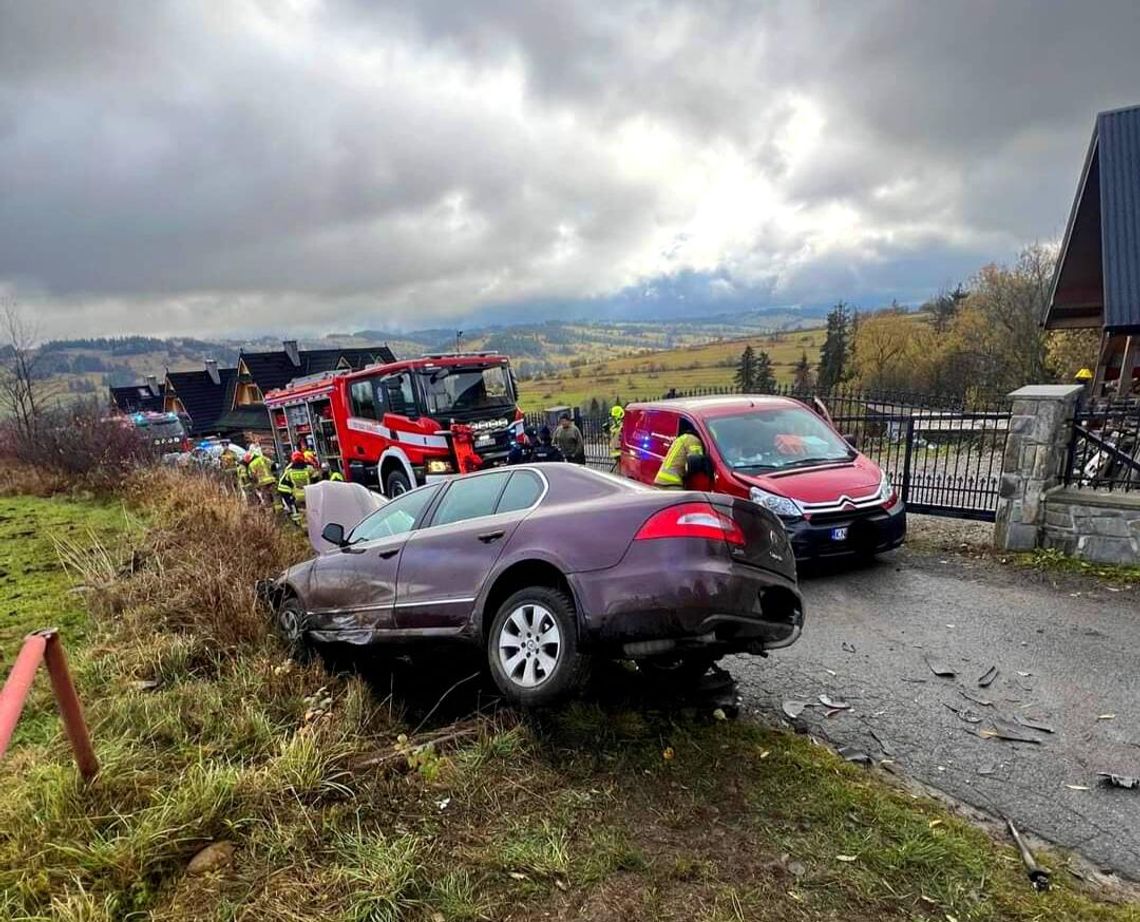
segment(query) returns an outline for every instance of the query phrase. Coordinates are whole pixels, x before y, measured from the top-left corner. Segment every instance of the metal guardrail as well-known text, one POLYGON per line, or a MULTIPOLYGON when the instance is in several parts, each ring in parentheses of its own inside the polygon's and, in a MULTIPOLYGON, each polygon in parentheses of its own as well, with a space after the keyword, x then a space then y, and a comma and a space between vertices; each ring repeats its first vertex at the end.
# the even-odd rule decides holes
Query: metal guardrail
POLYGON ((57 630, 49 629, 30 634, 25 640, 0 693, 0 760, 4 757, 41 662, 46 664, 63 725, 81 776, 88 782, 95 777, 99 769, 80 702, 70 675, 65 654, 57 630))

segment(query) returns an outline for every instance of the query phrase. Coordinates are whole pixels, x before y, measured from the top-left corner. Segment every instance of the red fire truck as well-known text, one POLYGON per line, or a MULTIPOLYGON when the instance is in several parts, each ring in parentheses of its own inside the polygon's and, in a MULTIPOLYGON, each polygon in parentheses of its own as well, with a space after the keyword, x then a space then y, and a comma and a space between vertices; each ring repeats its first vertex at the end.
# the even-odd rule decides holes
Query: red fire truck
POLYGON ((523 415, 518 409, 514 377, 507 357, 497 353, 448 353, 368 367, 359 371, 343 371, 300 378, 265 396, 279 457, 287 460, 292 451, 310 449, 348 480, 381 489, 389 498, 436 478, 505 462, 514 438, 523 430, 523 415))

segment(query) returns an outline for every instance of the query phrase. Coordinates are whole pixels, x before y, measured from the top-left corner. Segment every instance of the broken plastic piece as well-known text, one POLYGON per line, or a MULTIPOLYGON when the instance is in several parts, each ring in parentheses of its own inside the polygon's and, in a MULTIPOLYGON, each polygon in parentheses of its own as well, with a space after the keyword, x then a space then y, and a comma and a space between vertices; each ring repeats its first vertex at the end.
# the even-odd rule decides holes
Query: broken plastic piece
POLYGON ((841 649, 845 652, 852 653, 856 652, 855 646, 844 641, 841 645, 841 649))
POLYGON ((1042 740, 1032 736, 1018 728, 1003 722, 994 720, 992 728, 979 730, 977 735, 986 738, 997 738, 1002 740, 1040 744, 1042 740))
POLYGON ((954 713, 962 720, 968 723, 974 724, 981 723, 983 718, 969 709, 961 709, 945 702, 943 706, 950 710, 954 713))
POLYGON ((956 671, 943 663, 933 662, 928 656, 925 661, 931 672, 937 676, 953 678, 957 675, 956 671))
POLYGON ((782 706, 782 710, 787 717, 794 720, 800 716, 805 708, 809 706, 807 702, 791 700, 784 700, 782 706))
POLYGON ((1053 727, 1035 719, 1021 716, 1020 714, 1015 714, 1014 719, 1016 723, 1024 727, 1037 730, 1051 734, 1056 732, 1053 727))
POLYGON ((1131 776, 1126 776, 1110 773, 1100 772, 1098 774, 1104 784, 1125 789, 1140 789, 1140 778, 1131 776))
POLYGON ((869 732, 872 737, 879 745, 885 755, 889 756, 893 756, 895 753, 885 740, 873 729, 869 729, 869 732))
POLYGON ((820 702, 826 707, 830 709, 837 709, 841 710, 850 708, 852 706, 848 703, 840 700, 834 700, 824 693, 818 696, 820 702))
POLYGON ((846 761, 854 763, 867 765, 871 764, 871 759, 866 753, 851 746, 845 746, 837 749, 837 753, 846 761))
POLYGON ((993 703, 991 700, 977 697, 969 693, 968 691, 960 689, 959 692, 964 698, 982 706, 990 707, 993 703))
POLYGON ((978 678, 977 683, 979 687, 988 687, 995 680, 999 673, 997 666, 991 666, 983 675, 978 678))

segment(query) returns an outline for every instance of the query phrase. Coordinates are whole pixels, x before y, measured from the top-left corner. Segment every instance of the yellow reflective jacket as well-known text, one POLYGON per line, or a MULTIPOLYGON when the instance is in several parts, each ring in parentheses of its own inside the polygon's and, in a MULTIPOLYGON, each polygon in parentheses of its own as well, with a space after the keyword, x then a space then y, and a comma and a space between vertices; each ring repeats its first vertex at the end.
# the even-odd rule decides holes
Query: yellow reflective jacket
POLYGON ((311 484, 311 468, 306 464, 299 464, 295 466, 291 464, 285 468, 278 484, 278 493, 292 494, 295 500, 303 500, 305 488, 311 484))
POLYGON ((683 486, 687 462, 690 457, 704 455, 703 445, 698 437, 690 433, 685 433, 677 437, 673 442, 656 476, 654 484, 658 486, 683 486))
POLYGON ((248 467, 250 475, 259 487, 272 484, 275 480, 269 459, 263 455, 256 455, 251 461, 248 467))

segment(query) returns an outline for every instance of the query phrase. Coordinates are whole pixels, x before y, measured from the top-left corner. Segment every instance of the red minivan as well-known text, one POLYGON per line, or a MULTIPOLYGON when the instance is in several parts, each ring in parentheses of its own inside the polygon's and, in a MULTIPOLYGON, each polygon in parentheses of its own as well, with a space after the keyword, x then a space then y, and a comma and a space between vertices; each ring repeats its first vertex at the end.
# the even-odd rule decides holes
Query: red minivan
POLYGON ((682 432, 692 432, 702 440, 709 463, 704 471, 687 475, 685 487, 749 498, 778 515, 784 523, 799 560, 846 555, 870 555, 901 546, 906 536, 905 506, 889 479, 873 461, 859 453, 820 414, 796 400, 769 396, 721 396, 632 404, 626 408, 622 430, 620 468, 622 475, 651 485, 673 440, 682 432))

